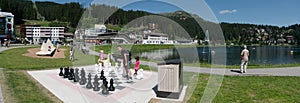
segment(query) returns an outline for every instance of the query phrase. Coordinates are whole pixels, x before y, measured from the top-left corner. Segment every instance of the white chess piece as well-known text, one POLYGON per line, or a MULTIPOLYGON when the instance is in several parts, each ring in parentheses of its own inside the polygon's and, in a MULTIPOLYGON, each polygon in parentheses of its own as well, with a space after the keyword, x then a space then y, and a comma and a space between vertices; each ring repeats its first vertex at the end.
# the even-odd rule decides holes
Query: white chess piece
POLYGON ((116 61, 115 66, 115 68, 113 69, 118 70, 118 63, 116 61))
POLYGON ((95 69, 96 73, 98 73, 99 67, 99 65, 97 64, 95 64, 95 69))
POLYGON ((139 69, 137 73, 139 73, 137 75, 137 79, 143 79, 143 69, 141 69, 143 68, 139 69))
POLYGON ((109 68, 113 67, 112 66, 112 65, 109 61, 108 64, 109 68))

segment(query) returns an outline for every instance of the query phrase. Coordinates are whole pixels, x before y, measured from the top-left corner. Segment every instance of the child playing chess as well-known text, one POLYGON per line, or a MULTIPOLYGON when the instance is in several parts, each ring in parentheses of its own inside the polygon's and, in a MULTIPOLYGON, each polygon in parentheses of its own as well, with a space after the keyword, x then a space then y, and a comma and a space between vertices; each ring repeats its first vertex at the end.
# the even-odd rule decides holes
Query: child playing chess
POLYGON ((103 66, 102 62, 103 64, 104 55, 104 51, 102 50, 100 50, 100 56, 99 54, 98 64, 100 64, 101 62, 102 66, 103 66))
POLYGON ((134 76, 137 76, 137 72, 139 69, 140 61, 138 56, 135 57, 136 61, 134 68, 135 71, 134 76))

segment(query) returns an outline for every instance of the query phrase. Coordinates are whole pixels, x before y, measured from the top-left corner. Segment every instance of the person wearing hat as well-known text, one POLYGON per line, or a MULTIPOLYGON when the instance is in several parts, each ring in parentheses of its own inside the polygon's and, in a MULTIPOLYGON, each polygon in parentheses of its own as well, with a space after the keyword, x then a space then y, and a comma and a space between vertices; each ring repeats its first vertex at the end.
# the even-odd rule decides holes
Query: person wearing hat
POLYGON ((247 50, 247 46, 245 45, 243 46, 244 48, 241 53, 241 68, 240 69, 241 73, 246 73, 246 71, 248 63, 249 57, 249 51, 247 50))

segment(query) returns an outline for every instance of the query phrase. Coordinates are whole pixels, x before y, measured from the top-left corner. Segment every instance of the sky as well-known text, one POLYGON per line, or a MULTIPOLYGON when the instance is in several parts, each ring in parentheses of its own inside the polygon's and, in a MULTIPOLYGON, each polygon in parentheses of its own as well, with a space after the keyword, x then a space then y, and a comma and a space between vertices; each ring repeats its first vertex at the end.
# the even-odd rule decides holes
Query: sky
POLYGON ((136 2, 127 2, 132 0, 73 0, 32 0, 35 1, 52 1, 60 3, 73 2, 78 2, 83 3, 84 1, 87 6, 90 3, 97 3, 110 5, 119 7, 129 11, 130 9, 137 10, 142 10, 154 13, 171 12, 178 10, 184 10, 191 13, 196 14, 208 21, 219 22, 240 23, 257 24, 279 26, 287 26, 295 24, 300 24, 300 0, 166 0, 162 1, 147 0, 136 2))

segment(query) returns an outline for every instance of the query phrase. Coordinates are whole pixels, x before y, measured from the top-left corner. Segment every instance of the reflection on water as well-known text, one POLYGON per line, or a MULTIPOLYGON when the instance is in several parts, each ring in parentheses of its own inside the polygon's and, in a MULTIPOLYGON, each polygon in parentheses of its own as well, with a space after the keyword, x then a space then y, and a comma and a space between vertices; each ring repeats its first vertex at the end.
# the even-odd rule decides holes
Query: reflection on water
MULTIPOLYGON (((147 58, 153 60, 162 60, 179 58, 179 57, 185 62, 190 63, 194 63, 199 61, 202 62, 212 62, 217 64, 221 64, 219 60, 225 61, 227 65, 239 65, 241 61, 240 60, 240 53, 243 48, 241 47, 236 46, 234 47, 226 47, 226 51, 224 47, 216 47, 210 48, 206 47, 190 48, 168 49, 156 50, 150 52, 146 52, 140 53, 140 57, 147 58), (197 50, 198 54, 194 54, 189 51, 194 51, 192 50, 197 50)), ((292 47, 272 46, 249 46, 248 49, 250 53, 249 62, 252 64, 257 64, 261 65, 266 64, 287 64, 300 63, 300 47, 292 47)))
POLYGON ((155 60, 169 59, 173 57, 176 58, 174 57, 178 57, 178 52, 177 54, 176 49, 163 49, 159 50, 155 50, 150 52, 144 52, 140 54, 140 57, 145 58, 152 60, 154 59, 155 60))

